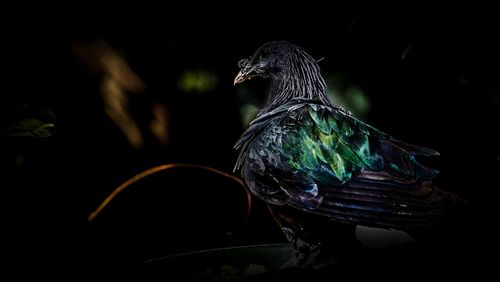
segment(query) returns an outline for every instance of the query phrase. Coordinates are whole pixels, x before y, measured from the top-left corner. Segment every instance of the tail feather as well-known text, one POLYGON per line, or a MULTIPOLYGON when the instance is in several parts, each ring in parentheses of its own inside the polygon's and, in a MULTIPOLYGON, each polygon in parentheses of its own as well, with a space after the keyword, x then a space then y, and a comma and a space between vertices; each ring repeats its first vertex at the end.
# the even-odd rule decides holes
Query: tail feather
POLYGON ((390 139, 392 143, 397 145, 409 153, 416 156, 426 156, 430 157, 434 156, 438 156, 441 154, 440 153, 432 149, 421 146, 411 144, 403 142, 399 140, 394 139, 390 139))
POLYGON ((387 140, 380 140, 381 151, 385 160, 390 168, 414 178, 425 180, 429 180, 435 178, 439 172, 439 171, 425 166, 421 164, 416 160, 415 156, 435 156, 440 154, 433 150, 426 148, 409 144, 393 139, 387 140))
POLYGON ((324 216, 335 221, 376 227, 393 228, 403 230, 429 229, 437 226, 446 221, 447 202, 456 202, 455 195, 441 191, 430 182, 420 182, 417 189, 398 189, 379 183, 357 181, 342 187, 321 187, 323 199, 320 205, 313 209, 301 206, 300 203, 291 201, 290 205, 298 209, 324 216))

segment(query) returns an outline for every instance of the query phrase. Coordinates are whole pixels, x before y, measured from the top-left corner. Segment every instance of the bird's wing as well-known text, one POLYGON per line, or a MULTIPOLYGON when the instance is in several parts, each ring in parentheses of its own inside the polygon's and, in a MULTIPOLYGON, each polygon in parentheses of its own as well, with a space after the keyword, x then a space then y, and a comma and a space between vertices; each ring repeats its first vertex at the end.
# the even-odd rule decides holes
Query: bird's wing
POLYGON ((273 124, 267 129, 268 140, 273 141, 282 132, 287 132, 281 136, 281 144, 267 144, 268 148, 276 145, 275 149, 281 149, 280 153, 285 155, 292 170, 296 172, 301 171, 323 183, 341 184, 351 180, 361 171, 382 172, 405 178, 420 180, 431 180, 438 174, 436 170, 426 167, 417 162, 416 156, 434 156, 439 155, 436 151, 402 142, 358 120, 340 109, 312 103, 300 103, 289 108, 287 112, 280 117, 275 119, 273 124))
MULTIPOLYGON (((375 226, 401 228, 425 226, 434 223, 442 212, 441 200, 444 196, 443 192, 433 186, 429 180, 435 177, 437 172, 418 163, 415 158, 419 155, 430 156, 438 155, 435 151, 401 142, 354 118, 340 109, 318 104, 302 102, 287 106, 287 110, 273 117, 262 131, 257 141, 249 148, 267 170, 259 176, 272 180, 285 192, 288 199, 287 204, 299 209, 329 217, 338 221, 375 226)), ((261 184, 272 188, 272 184, 263 180, 261 184)), ((283 195, 274 191, 278 195, 283 195)))

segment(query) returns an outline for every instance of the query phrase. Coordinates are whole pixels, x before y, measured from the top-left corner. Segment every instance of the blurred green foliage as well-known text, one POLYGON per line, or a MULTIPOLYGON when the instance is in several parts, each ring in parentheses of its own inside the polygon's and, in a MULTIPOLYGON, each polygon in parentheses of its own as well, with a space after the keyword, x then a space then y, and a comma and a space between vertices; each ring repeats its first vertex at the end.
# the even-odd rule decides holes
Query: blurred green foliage
POLYGON ((18 137, 33 137, 44 138, 52 136, 55 125, 53 123, 44 121, 34 118, 25 118, 14 123, 6 126, 2 128, 3 134, 7 136, 18 137))
POLYGON ((331 74, 327 76, 328 91, 327 93, 333 102, 350 111, 356 116, 360 118, 366 118, 369 112, 371 107, 371 103, 369 99, 362 88, 356 84, 350 83, 344 78, 341 75, 331 74))
POLYGON ((251 103, 245 103, 240 107, 240 111, 241 121, 244 127, 247 127, 250 123, 256 116, 259 111, 259 108, 255 105, 251 103))
POLYGON ((216 87, 218 83, 218 76, 214 73, 208 70, 202 69, 196 69, 194 70, 187 70, 180 75, 177 82, 178 87, 181 91, 186 92, 205 93, 213 91, 216 87))

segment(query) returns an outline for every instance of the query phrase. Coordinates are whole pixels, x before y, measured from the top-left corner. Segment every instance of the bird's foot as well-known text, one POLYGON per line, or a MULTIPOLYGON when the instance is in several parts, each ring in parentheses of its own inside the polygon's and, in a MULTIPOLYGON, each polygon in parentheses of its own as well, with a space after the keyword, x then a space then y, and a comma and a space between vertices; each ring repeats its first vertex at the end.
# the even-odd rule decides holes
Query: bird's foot
POLYGON ((282 268, 301 267, 313 267, 316 263, 316 259, 320 253, 320 243, 315 244, 307 242, 301 239, 296 237, 294 232, 288 228, 282 228, 288 240, 293 244, 294 250, 294 256, 283 265, 282 268))
POLYGON ((333 256, 332 257, 330 253, 326 254, 321 248, 321 244, 313 245, 307 243, 303 241, 299 240, 298 245, 300 245, 295 251, 293 257, 288 260, 281 268, 283 269, 288 268, 310 268, 319 269, 336 265, 340 262, 337 257, 333 256))

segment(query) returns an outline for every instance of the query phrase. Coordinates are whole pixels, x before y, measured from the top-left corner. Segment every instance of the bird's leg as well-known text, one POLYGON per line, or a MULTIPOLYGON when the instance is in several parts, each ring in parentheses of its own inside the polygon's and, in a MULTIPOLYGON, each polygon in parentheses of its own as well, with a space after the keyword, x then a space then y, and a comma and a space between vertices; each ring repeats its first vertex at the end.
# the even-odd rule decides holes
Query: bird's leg
POLYGON ((281 206, 271 206, 269 209, 273 217, 280 226, 287 240, 292 243, 295 251, 292 259, 286 263, 283 267, 312 267, 317 268, 326 267, 342 263, 350 263, 356 260, 356 254, 359 248, 359 242, 355 236, 355 225, 350 225, 335 223, 326 219, 322 220, 315 217, 307 215, 293 209, 281 206))
POLYGON ((296 267, 312 265, 315 261, 315 259, 318 255, 320 251, 320 242, 314 242, 311 240, 307 240, 303 239, 304 228, 297 220, 282 213, 276 212, 269 208, 270 211, 273 217, 280 226, 286 238, 292 245, 294 249, 294 257, 289 260, 283 267, 296 267))

